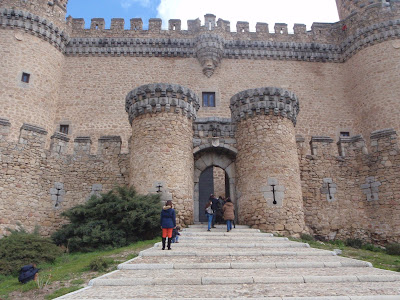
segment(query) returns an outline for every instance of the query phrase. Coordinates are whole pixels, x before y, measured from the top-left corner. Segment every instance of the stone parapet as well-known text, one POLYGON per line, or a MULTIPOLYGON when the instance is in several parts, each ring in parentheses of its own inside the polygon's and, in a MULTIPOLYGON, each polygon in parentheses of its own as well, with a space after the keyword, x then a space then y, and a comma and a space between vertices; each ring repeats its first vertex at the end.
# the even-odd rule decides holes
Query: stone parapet
POLYGON ((310 143, 311 151, 312 155, 330 154, 332 153, 332 149, 331 144, 333 143, 333 139, 331 137, 323 136, 312 136, 311 139, 310 143))
POLYGON ((372 132, 370 137, 371 141, 371 144, 372 152, 375 153, 383 151, 390 151, 394 150, 397 154, 398 147, 397 140, 397 134, 395 130, 393 129, 382 129, 384 130, 379 130, 372 132))
POLYGON ((299 102, 296 95, 294 93, 284 89, 273 87, 263 87, 265 88, 251 89, 239 93, 233 96, 230 100, 230 107, 232 115, 232 119, 236 122, 239 122, 243 119, 249 118, 253 116, 263 114, 268 115, 268 114, 285 117, 291 120, 295 126, 300 107, 299 109, 299 102))
POLYGON ((66 134, 60 132, 56 132, 51 136, 50 151, 53 153, 62 154, 66 154, 68 149, 68 144, 69 140, 70 140, 66 134))
POLYGON ((356 152, 357 153, 361 153, 367 154, 368 152, 366 146, 365 139, 361 136, 363 135, 355 135, 357 136, 349 137, 340 137, 338 142, 337 143, 338 147, 339 155, 343 157, 348 156, 354 156, 356 152))
POLYGON ((9 135, 11 124, 8 119, 0 118, 0 140, 4 139, 9 135))
POLYGON ((186 116, 190 119, 196 119, 197 111, 200 107, 199 103, 199 99, 197 95, 189 89, 175 84, 155 83, 157 84, 150 84, 141 86, 131 91, 126 98, 126 111, 129 115, 129 119, 131 126, 133 120, 137 117, 143 114, 165 112, 180 113, 186 116))
POLYGON ((21 128, 20 132, 19 143, 25 145, 29 145, 32 147, 43 147, 45 143, 47 132, 44 128, 37 126, 25 123, 21 128))
POLYGON ((0 28, 14 28, 21 29, 49 42, 52 45, 59 51, 64 52, 69 40, 68 34, 55 25, 50 21, 41 17, 26 11, 18 10, 10 8, 0 8, 0 28))
POLYGON ((99 138, 98 143, 98 154, 103 155, 119 155, 121 152, 121 147, 122 141, 120 136, 103 136, 99 138))
POLYGON ((82 136, 74 139, 74 155, 79 156, 85 155, 89 155, 92 142, 90 137, 86 136, 82 136))

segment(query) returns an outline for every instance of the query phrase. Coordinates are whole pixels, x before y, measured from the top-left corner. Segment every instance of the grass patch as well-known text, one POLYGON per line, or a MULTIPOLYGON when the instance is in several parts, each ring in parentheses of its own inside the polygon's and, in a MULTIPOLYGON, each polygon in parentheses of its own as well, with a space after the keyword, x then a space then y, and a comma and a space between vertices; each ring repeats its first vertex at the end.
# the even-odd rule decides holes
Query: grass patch
POLYGON ((49 295, 46 295, 45 298, 47 300, 54 299, 58 297, 60 297, 66 294, 73 292, 82 288, 82 286, 76 286, 76 285, 74 286, 66 287, 58 289, 58 290, 53 293, 49 295))
MULTIPOLYGON (((81 284, 85 282, 82 278, 93 272, 89 267, 91 262, 100 257, 104 259, 108 262, 108 267, 96 273, 96 277, 101 274, 115 269, 118 264, 131 258, 137 256, 137 252, 150 247, 156 242, 160 242, 160 237, 152 240, 142 241, 120 248, 110 250, 106 250, 87 253, 79 253, 65 254, 57 258, 53 264, 47 263, 37 265, 40 270, 39 275, 43 278, 51 277, 49 284, 53 282, 59 282, 62 287, 51 295, 53 295, 61 290, 67 290, 69 285, 73 284, 76 289, 82 288, 81 284)), ((22 284, 18 282, 17 276, 0 276, 0 299, 8 299, 8 294, 15 291, 26 292, 31 290, 38 289, 37 284, 32 281, 26 284, 22 284)), ((70 289, 63 294, 71 292, 70 289)), ((62 295, 57 294, 57 297, 62 295)))
POLYGON ((390 255, 386 253, 384 249, 370 244, 367 244, 360 246, 358 242, 350 241, 350 243, 354 243, 356 247, 361 247, 361 249, 351 247, 346 245, 347 243, 340 240, 336 240, 327 242, 314 241, 306 240, 299 239, 289 238, 290 240, 303 242, 308 243, 311 247, 320 249, 331 250, 338 249, 342 250, 341 256, 369 262, 371 262, 374 267, 393 271, 400 272, 400 255, 390 255))

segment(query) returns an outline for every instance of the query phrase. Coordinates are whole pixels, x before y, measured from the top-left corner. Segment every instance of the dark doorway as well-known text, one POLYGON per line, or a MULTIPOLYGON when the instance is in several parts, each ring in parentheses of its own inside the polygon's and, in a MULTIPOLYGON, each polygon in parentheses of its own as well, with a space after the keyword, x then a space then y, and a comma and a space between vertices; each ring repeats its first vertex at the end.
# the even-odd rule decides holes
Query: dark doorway
POLYGON ((201 173, 199 181, 199 221, 202 222, 207 222, 207 219, 205 213, 205 206, 210 196, 210 194, 213 194, 214 190, 213 169, 212 165, 206 169, 201 173))

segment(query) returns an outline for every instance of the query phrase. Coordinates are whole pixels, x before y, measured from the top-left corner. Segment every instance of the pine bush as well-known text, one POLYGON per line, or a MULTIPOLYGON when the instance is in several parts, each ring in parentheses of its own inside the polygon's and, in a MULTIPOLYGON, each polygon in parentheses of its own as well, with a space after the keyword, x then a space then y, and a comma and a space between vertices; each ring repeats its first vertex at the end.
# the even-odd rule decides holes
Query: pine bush
POLYGON ((22 227, 18 230, 10 230, 11 234, 5 237, 0 240, 0 274, 7 275, 17 275, 21 267, 25 265, 34 263, 38 264, 46 262, 52 263, 56 258, 62 254, 62 250, 53 243, 51 239, 42 237, 41 237, 36 230, 34 233, 28 233, 22 227))
POLYGON ((85 204, 74 207, 62 213, 62 215, 68 218, 70 223, 65 225, 51 236, 57 245, 64 245, 72 252, 78 251, 87 252, 112 247, 121 247, 140 240, 152 239, 160 233, 160 226, 159 222, 161 207, 159 195, 140 195, 131 187, 118 187, 100 197, 94 196, 85 204))

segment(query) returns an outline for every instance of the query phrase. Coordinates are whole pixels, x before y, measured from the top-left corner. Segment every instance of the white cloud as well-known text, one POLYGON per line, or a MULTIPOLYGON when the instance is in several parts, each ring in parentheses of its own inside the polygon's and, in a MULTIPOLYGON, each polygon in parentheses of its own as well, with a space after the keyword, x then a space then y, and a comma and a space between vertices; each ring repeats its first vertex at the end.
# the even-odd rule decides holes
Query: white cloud
POLYGON ((121 0, 120 4, 123 9, 127 9, 131 7, 133 5, 137 3, 142 6, 144 7, 148 7, 150 4, 150 0, 121 0))
POLYGON ((244 1, 232 0, 162 0, 157 10, 158 10, 158 17, 163 20, 163 28, 168 28, 168 19, 182 19, 182 29, 187 29, 187 20, 199 18, 204 24, 204 15, 208 13, 216 15, 218 21, 219 18, 230 21, 231 27, 231 31, 236 31, 236 21, 248 21, 250 26, 250 31, 255 31, 255 26, 257 22, 269 23, 269 30, 272 31, 275 23, 287 23, 290 31, 292 30, 294 23, 306 24, 309 31, 313 22, 322 22, 333 23, 339 20, 337 12, 335 0, 246 0, 244 1))

